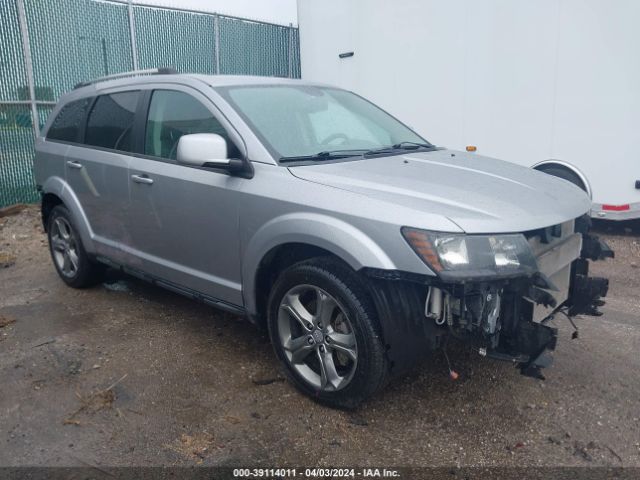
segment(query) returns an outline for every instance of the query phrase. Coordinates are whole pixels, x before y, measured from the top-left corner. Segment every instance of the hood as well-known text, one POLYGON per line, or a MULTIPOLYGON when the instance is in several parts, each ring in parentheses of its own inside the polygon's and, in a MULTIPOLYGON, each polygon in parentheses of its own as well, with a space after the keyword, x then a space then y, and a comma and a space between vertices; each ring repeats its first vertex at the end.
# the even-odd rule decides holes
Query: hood
MULTIPOLYGON (((464 152, 438 150, 430 152, 418 152, 395 156, 290 167, 291 173, 300 179, 352 192, 421 212, 445 216, 467 233, 487 233, 522 232, 557 224, 585 214, 592 204, 584 191, 566 181, 516 164, 464 152)), ((411 225, 425 229, 429 225, 411 225)))

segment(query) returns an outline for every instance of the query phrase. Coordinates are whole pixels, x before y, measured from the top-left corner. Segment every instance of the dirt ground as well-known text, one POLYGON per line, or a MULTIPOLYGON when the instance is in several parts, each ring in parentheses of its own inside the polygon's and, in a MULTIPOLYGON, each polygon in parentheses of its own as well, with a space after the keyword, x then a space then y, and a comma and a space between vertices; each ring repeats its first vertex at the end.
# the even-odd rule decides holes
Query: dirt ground
POLYGON ((611 278, 611 289, 603 318, 579 317, 580 338, 571 341, 571 327, 562 317, 555 321, 561 332, 553 366, 545 371, 546 382, 522 377, 511 365, 484 359, 473 353, 458 350, 450 355, 460 379, 450 380, 443 357, 437 354, 411 376, 397 381, 355 412, 334 411, 303 397, 283 380, 269 343, 249 323, 128 277, 112 277, 109 283, 87 290, 72 290, 59 281, 50 260, 36 207, 18 214, 0 219, 0 337, 0 465, 99 466, 202 465, 233 466, 339 466, 343 465, 438 466, 640 466, 640 227, 598 225, 617 256, 593 269, 611 278))

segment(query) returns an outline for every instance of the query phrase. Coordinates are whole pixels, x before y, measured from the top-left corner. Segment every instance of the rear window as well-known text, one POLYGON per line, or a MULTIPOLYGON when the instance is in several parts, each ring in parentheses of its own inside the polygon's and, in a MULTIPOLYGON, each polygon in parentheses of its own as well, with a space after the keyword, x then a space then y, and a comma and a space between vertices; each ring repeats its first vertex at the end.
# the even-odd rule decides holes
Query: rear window
POLYGON ((63 107, 58 114, 52 124, 47 133, 47 139, 54 140, 72 142, 78 142, 82 123, 85 117, 86 111, 90 103, 90 98, 83 99, 70 102, 63 107))
POLYGON ((133 129, 135 113, 139 96, 139 91, 131 91, 99 96, 96 101, 89 115, 85 136, 85 144, 105 148, 123 151, 131 151, 133 147, 133 129))

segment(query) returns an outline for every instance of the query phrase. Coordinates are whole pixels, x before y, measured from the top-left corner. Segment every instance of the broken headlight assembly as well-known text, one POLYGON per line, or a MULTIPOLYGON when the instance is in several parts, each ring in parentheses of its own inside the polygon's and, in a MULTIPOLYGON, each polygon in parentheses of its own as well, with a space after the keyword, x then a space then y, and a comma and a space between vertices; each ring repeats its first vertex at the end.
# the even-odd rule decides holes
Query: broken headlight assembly
POLYGON ((417 255, 443 280, 454 282, 474 280, 488 280, 500 278, 511 278, 519 276, 531 276, 538 271, 537 263, 526 238, 523 234, 474 235, 434 232, 406 227, 400 229, 403 236, 417 255))

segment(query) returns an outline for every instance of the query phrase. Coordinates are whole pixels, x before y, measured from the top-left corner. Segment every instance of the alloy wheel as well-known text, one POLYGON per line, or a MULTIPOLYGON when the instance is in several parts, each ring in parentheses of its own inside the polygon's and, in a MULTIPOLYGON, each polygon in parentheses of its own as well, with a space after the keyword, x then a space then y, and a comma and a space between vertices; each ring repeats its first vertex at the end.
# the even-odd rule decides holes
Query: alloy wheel
POLYGON ((352 379, 356 369, 358 356, 355 334, 350 321, 344 309, 335 298, 319 287, 311 285, 298 285, 287 292, 282 298, 278 313, 278 335, 287 360, 292 369, 311 386, 320 391, 337 391, 346 387, 352 379))
POLYGON ((65 218, 58 216, 53 222, 51 232, 51 244, 54 260, 60 272, 65 276, 71 278, 77 274, 79 265, 78 246, 74 233, 69 222, 65 218))

